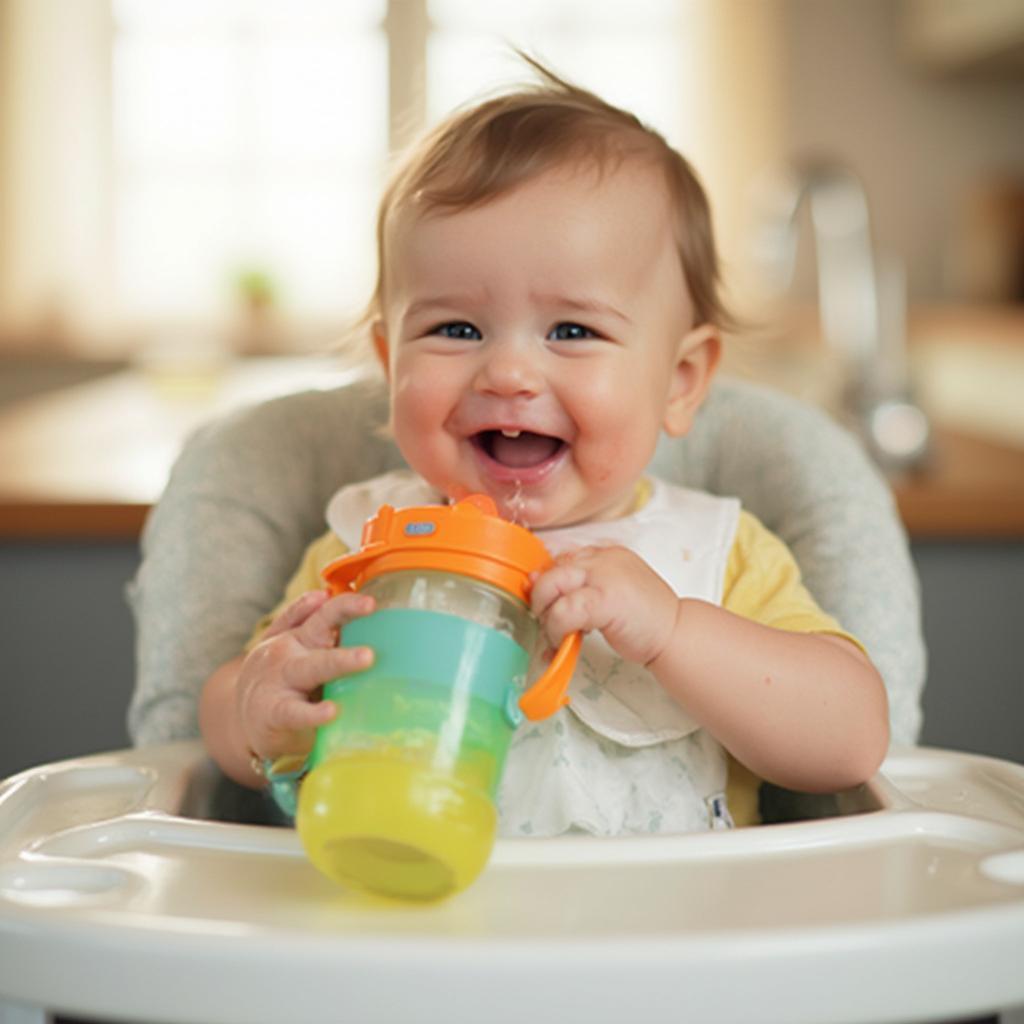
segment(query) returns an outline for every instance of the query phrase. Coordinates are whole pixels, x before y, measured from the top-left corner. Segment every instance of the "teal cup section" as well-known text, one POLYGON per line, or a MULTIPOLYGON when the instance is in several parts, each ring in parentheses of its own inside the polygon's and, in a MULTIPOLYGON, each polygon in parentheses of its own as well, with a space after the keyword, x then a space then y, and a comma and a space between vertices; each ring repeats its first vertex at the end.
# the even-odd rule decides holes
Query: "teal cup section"
POLYGON ((470 778, 493 800, 497 791, 510 739, 521 718, 517 702, 524 688, 529 660, 528 652, 507 634, 457 615, 422 609, 386 608, 347 624, 343 629, 342 646, 369 646, 375 653, 375 663, 368 669, 327 683, 323 696, 339 705, 336 718, 318 730, 310 765, 317 766, 337 754, 372 751, 416 761, 432 771, 470 778))

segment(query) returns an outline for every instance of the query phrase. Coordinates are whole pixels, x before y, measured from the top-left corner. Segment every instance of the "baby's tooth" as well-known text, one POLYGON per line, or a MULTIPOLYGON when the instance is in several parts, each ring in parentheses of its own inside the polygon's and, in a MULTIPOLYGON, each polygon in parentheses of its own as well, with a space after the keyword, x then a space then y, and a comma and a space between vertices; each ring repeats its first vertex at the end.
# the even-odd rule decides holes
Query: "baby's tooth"
POLYGON ((504 437, 511 438, 518 438, 521 434, 521 430, 513 430, 503 429, 501 432, 504 437))

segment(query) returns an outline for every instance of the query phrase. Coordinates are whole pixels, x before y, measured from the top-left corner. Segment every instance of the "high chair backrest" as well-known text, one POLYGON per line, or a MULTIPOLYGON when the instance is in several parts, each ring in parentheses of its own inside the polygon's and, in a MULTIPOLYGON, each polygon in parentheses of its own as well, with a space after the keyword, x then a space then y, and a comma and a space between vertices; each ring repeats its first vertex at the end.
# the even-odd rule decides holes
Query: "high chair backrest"
MULTIPOLYGON (((137 745, 197 737, 197 698, 203 682, 216 667, 239 653, 258 619, 277 603, 308 542, 324 531, 324 504, 337 488, 402 465, 398 452, 383 434, 387 401, 379 384, 363 382, 340 389, 295 394, 237 412, 198 431, 185 446, 143 534, 143 563, 128 592, 137 623, 137 680, 129 715, 129 729, 137 745)), ((889 687, 893 743, 912 744, 918 736, 925 663, 917 580, 890 490, 856 441, 816 409, 761 387, 720 377, 687 438, 662 443, 651 468, 669 481, 736 497, 789 545, 816 600, 864 643, 889 687)))

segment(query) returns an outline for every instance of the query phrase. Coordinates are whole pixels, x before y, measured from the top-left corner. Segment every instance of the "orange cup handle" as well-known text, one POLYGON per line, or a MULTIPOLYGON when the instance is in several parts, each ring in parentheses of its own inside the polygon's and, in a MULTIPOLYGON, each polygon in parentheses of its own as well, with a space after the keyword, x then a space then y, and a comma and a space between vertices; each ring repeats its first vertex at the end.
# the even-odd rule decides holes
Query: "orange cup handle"
POLYGON ((546 670, 523 695, 518 705, 528 719, 536 721, 548 718, 570 702, 567 692, 576 665, 582 641, 582 633, 576 632, 567 635, 562 641, 546 670))
POLYGON ((348 555, 341 556, 330 563, 322 570, 321 576, 334 596, 353 589, 353 583, 365 565, 377 555, 377 551, 369 552, 362 550, 348 555))

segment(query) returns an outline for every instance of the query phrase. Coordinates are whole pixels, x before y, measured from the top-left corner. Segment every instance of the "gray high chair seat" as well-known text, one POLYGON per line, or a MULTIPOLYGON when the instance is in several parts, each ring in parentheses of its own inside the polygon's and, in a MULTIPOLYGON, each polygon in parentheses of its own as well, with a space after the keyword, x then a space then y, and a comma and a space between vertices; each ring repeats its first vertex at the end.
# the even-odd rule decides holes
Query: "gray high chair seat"
MULTIPOLYGON (((387 414, 382 385, 365 381, 339 389, 295 394, 248 408, 201 428, 185 446, 143 532, 141 568, 129 591, 137 626, 137 679, 129 713, 129 731, 137 746, 198 737, 197 700, 204 681, 216 667, 239 653, 258 619, 277 603, 308 542, 323 532, 325 503, 337 488, 402 465, 401 457, 381 429, 387 414)), ((919 736, 925 663, 918 588, 905 536, 888 487, 855 440, 820 411, 763 387, 720 377, 687 438, 663 441, 651 469, 669 481, 736 497, 791 547, 809 588, 821 605, 863 642, 885 680, 889 695, 893 743, 913 744, 919 736)))

